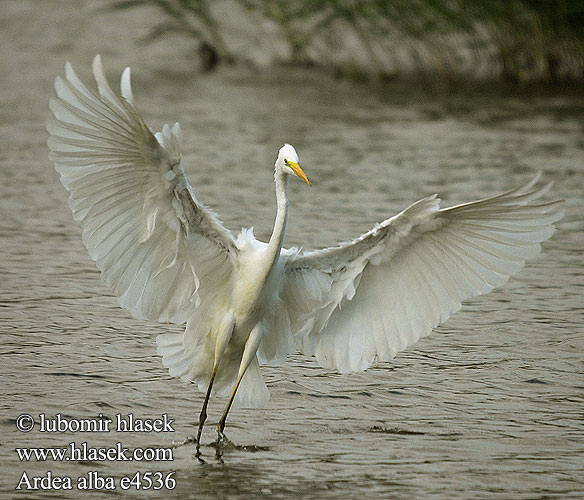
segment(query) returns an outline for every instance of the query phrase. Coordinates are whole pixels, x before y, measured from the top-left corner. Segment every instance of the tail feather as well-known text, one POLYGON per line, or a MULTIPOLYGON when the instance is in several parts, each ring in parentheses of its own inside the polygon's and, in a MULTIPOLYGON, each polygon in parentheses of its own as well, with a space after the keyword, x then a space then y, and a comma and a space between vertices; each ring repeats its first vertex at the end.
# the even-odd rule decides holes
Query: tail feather
POLYGON ((164 367, 168 368, 171 376, 179 377, 186 382, 191 381, 192 363, 184 349, 182 340, 184 335, 180 334, 169 333, 158 335, 156 340, 157 344, 157 352, 162 358, 162 363, 164 367))
POLYGON ((261 373, 257 357, 256 356, 249 366, 241 381, 234 403, 238 406, 246 408, 253 407, 262 407, 266 405, 270 398, 270 394, 261 373))
MULTIPOLYGON (((186 352, 183 341, 184 334, 167 333, 158 335, 157 340, 157 352, 162 358, 162 365, 168 369, 171 376, 178 377, 185 382, 194 382, 203 393, 207 390, 212 369, 210 358, 204 354, 205 348, 204 343, 198 345, 197 349, 186 352)), ((244 407, 257 407, 264 406, 268 401, 270 396, 260 370, 257 356, 249 366, 240 384, 234 402, 235 406, 244 407)), ((234 386, 237 374, 238 364, 230 362, 229 353, 225 354, 223 366, 220 362, 214 385, 215 392, 221 396, 229 396, 234 386)))

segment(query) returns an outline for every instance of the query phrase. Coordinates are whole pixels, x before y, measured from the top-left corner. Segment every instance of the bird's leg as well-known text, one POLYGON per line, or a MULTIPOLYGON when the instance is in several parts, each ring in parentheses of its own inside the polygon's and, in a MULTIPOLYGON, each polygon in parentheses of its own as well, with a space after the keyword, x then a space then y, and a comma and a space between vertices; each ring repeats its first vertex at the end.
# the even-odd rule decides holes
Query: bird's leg
POLYGON ((224 433, 223 433, 225 426, 227 415, 230 409, 232 404, 238 387, 241 381, 242 376, 238 376, 236 383, 232 392, 229 399, 228 403, 218 424, 218 442, 220 443, 224 437, 224 433))
POLYGON ((231 407, 238 388, 245 373, 250 364, 256 355, 263 333, 263 329, 260 325, 256 325, 252 330, 248 339, 246 342, 235 385, 228 401, 228 403, 218 424, 218 441, 220 444, 224 437, 223 431, 224 431, 227 416, 231 407))
POLYGON ((214 365, 212 373, 202 408, 201 412, 199 416, 199 424, 196 441, 197 447, 197 452, 199 451, 200 441, 201 436, 203 427, 205 422, 207 418, 207 408, 212 389, 213 384, 216 372, 217 365, 214 365))
POLYGON ((232 335, 235 323, 232 316, 230 315, 225 317, 222 323, 222 327, 218 331, 215 346, 215 357, 211 376, 203 405, 199 418, 199 425, 197 433, 196 446, 196 456, 200 457, 200 440, 204 424, 207 417, 207 408, 211 393, 218 366, 232 335))

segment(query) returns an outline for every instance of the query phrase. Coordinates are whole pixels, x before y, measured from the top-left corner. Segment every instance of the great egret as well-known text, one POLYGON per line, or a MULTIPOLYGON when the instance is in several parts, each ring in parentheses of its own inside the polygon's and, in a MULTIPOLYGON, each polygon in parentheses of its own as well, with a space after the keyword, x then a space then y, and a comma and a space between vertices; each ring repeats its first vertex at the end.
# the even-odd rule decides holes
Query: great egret
POLYGON ((561 216, 561 202, 533 203, 550 187, 535 188, 537 178, 523 187, 489 198, 440 210, 437 195, 422 199, 353 241, 315 251, 282 248, 288 211, 287 186, 290 175, 309 183, 293 146, 286 144, 280 149, 275 165, 277 210, 273 232, 267 244, 255 239, 251 230, 245 230, 235 239, 212 212, 198 201, 184 174, 181 159, 179 125, 164 126, 161 133, 153 134, 137 111, 130 83, 129 67, 121 75, 121 99, 109 87, 99 55, 92 64, 98 92, 87 89, 67 62, 65 79, 57 77, 55 84, 57 96, 49 103, 56 119, 48 123, 50 155, 67 191, 74 218, 81 222, 83 242, 122 306, 137 318, 187 325, 184 334, 166 333, 157 336, 157 349, 171 375, 196 383, 206 394, 199 420, 197 439, 199 445, 211 389, 231 395, 218 425, 219 442, 235 395, 246 407, 266 403, 269 395, 258 366, 264 363, 281 363, 295 350, 314 356, 321 365, 344 373, 365 370, 376 361, 389 360, 460 309, 462 301, 500 286, 541 250, 540 243, 553 235, 553 225, 561 216))

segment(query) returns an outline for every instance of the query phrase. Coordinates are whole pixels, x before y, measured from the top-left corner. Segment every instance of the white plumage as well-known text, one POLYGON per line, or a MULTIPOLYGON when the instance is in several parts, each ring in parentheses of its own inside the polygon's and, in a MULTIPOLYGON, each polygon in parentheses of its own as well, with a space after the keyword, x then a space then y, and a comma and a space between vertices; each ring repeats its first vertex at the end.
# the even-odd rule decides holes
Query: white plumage
POLYGON ((364 370, 377 360, 388 360, 423 336, 460 308, 463 300, 497 288, 540 251, 540 243, 550 237, 561 214, 561 202, 536 202, 550 187, 536 188, 537 178, 524 187, 487 199, 440 210, 437 196, 422 199, 355 240, 335 247, 309 252, 282 248, 288 205, 286 187, 290 174, 307 181, 293 146, 282 146, 274 168, 278 207, 273 235, 268 244, 257 241, 250 230, 245 230, 235 239, 210 210, 198 202, 181 166, 179 124, 153 135, 137 111, 131 88, 129 67, 122 73, 120 99, 108 85, 100 57, 96 56, 93 67, 98 93, 88 90, 67 63, 65 79, 56 78, 56 96, 50 105, 56 119, 48 123, 50 154, 68 192, 73 215, 83 226, 83 241, 107 283, 119 298, 120 305, 137 318, 187 325, 184 334, 161 334, 157 340, 158 350, 171 375, 197 383, 202 390, 208 389, 200 419, 199 440, 211 387, 232 395, 219 426, 220 435, 234 395, 246 406, 264 404, 269 396, 259 369, 259 363, 281 363, 296 349, 315 357, 321 365, 345 373, 364 370))

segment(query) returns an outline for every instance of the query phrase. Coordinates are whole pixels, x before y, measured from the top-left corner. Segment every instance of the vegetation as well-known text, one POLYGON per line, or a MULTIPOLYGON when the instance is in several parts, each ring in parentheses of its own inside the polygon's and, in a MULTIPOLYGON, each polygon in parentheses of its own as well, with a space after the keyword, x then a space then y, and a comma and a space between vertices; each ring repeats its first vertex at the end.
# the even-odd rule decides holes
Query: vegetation
MULTIPOLYGON (((584 79, 584 0, 296 0, 230 0, 252 18, 254 30, 266 30, 267 26, 275 28, 286 45, 286 56, 278 58, 281 62, 302 63, 332 68, 347 73, 354 70, 373 77, 391 77, 410 72, 438 73, 449 80, 464 74, 480 77, 497 77, 516 82, 543 80, 554 83, 584 79)), ((145 40, 154 40, 171 32, 178 32, 197 40, 204 68, 210 70, 219 62, 250 61, 248 54, 234 52, 226 41, 225 32, 230 27, 214 13, 217 3, 210 0, 114 0, 109 9, 123 9, 154 5, 164 12, 165 19, 145 36, 145 40)), ((257 50, 269 50, 269 37, 256 37, 257 50)))

